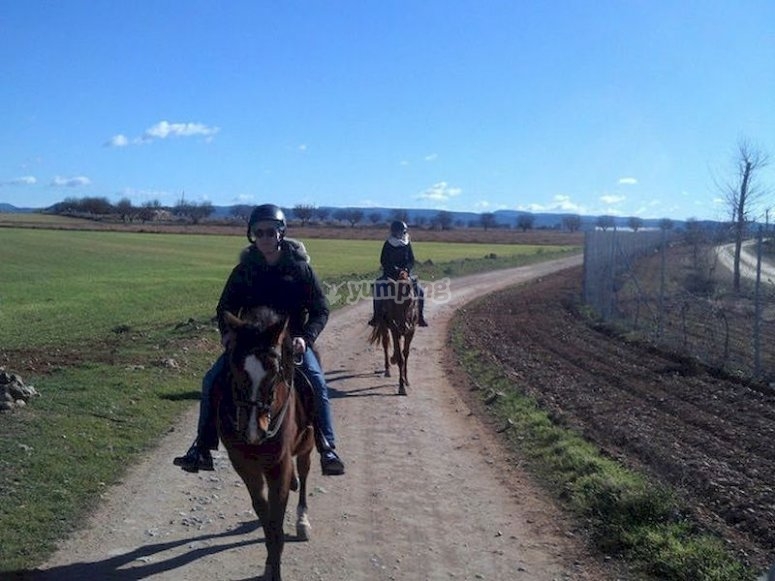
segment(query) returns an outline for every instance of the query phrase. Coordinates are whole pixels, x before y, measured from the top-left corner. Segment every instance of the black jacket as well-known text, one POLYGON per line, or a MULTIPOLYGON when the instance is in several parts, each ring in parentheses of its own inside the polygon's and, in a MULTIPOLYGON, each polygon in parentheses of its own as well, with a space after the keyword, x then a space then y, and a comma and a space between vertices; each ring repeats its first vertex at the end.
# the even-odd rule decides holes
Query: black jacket
POLYGON ((384 275, 391 278, 395 278, 401 270, 406 270, 410 275, 414 267, 415 260, 411 243, 401 246, 393 246, 386 240, 383 245, 380 260, 384 275))
POLYGON ((318 279, 308 262, 306 254, 299 251, 298 247, 286 240, 282 244, 282 254, 276 265, 268 265, 261 252, 251 245, 242 252, 239 264, 233 269, 226 283, 216 309, 220 330, 224 332, 223 315, 226 310, 237 315, 245 309, 261 306, 266 306, 289 318, 290 335, 303 337, 308 344, 312 344, 326 325, 329 314, 329 306, 318 279))

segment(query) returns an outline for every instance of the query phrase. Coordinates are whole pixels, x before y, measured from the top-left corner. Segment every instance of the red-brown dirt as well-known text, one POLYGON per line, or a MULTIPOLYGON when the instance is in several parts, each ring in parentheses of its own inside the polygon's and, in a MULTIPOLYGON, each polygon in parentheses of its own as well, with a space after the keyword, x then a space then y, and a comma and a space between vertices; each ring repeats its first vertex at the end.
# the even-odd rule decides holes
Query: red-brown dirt
POLYGON ((698 523, 723 537, 744 559, 762 568, 772 561, 775 553, 775 426, 775 392, 766 386, 751 384, 717 374, 650 347, 619 338, 581 318, 575 307, 581 294, 582 272, 580 266, 488 297, 466 310, 466 336, 516 380, 514 385, 540 402, 555 418, 580 432, 606 453, 676 489, 698 523))

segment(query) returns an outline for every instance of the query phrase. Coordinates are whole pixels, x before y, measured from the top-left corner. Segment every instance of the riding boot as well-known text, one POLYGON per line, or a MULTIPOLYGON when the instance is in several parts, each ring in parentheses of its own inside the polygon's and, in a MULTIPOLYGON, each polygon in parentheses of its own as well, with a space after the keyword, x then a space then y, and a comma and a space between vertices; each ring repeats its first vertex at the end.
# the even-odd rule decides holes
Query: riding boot
POLYGON ((425 303, 424 297, 420 296, 418 300, 418 326, 423 327, 429 326, 424 317, 424 301, 425 303))
POLYGON ((209 471, 214 471, 213 459, 209 448, 200 443, 198 438, 183 456, 176 457, 173 461, 174 465, 179 466, 185 471, 195 473, 200 470, 209 471))
POLYGON ((314 431, 316 447, 321 457, 321 467, 323 475, 340 475, 344 474, 345 469, 342 461, 334 450, 334 446, 330 444, 325 436, 318 427, 317 422, 314 422, 314 431))

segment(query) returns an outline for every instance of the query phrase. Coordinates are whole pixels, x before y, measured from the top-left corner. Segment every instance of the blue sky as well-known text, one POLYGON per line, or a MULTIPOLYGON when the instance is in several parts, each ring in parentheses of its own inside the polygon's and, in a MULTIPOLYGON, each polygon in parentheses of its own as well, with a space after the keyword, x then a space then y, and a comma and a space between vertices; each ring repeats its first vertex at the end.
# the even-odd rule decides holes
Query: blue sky
MULTIPOLYGON (((44 207, 68 197, 103 196, 114 202, 126 196, 136 205, 152 200, 171 205, 180 199, 221 205, 263 203, 439 209, 484 212, 506 209, 629 216, 726 219, 729 213, 714 182, 731 176, 736 143, 746 138, 775 157, 775 3, 771 0, 690 1, 634 0, 565 1, 469 0, 150 1, 0 0, 0 201, 26 207, 44 207)), ((764 185, 775 184, 773 166, 761 174, 764 185)))

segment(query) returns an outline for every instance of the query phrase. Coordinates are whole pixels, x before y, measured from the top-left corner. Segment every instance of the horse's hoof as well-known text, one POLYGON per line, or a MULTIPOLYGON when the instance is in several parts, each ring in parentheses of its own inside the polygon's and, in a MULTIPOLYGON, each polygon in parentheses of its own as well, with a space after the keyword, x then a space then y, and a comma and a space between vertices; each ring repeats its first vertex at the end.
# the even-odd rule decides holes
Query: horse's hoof
POLYGON ((311 527, 309 523, 305 524, 297 523, 296 532, 298 541, 309 541, 311 534, 311 527))
POLYGON ((404 396, 408 395, 407 392, 407 391, 404 386, 400 386, 398 391, 398 395, 404 396))

